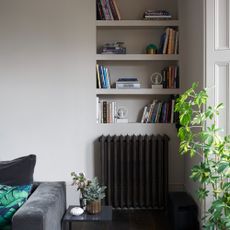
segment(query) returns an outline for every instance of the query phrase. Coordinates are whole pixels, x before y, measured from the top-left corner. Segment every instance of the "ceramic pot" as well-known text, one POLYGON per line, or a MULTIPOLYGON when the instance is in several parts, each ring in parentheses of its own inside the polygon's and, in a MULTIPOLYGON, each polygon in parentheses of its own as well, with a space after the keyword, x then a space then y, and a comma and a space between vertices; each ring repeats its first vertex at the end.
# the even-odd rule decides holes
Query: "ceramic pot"
POLYGON ((87 201, 86 207, 86 211, 90 214, 95 214, 100 213, 102 208, 101 205, 101 200, 97 200, 93 201, 87 201))

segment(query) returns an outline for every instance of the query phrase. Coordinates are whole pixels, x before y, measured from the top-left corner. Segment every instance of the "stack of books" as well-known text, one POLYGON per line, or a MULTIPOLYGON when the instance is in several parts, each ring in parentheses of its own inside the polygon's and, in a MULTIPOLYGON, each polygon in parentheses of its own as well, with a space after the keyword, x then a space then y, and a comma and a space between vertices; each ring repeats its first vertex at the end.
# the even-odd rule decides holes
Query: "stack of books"
POLYGON ((102 65, 98 65, 97 63, 96 67, 97 83, 97 88, 111 88, 111 82, 109 67, 104 66, 102 65))
POLYGON ((121 17, 120 12, 118 6, 116 2, 116 0, 97 0, 97 20, 121 20, 121 17))
POLYGON ((125 44, 122 42, 111 42, 113 43, 108 43, 104 44, 104 46, 102 48, 102 54, 126 54, 126 48, 122 46, 125 44))
POLYGON ((179 33, 176 29, 168 27, 162 35, 161 37, 160 44, 158 52, 160 54, 178 54, 179 52, 179 33))
POLYGON ((174 113, 175 99, 170 100, 172 101, 164 102, 156 100, 153 100, 152 104, 145 106, 143 112, 142 116, 141 123, 174 123, 174 113))
POLYGON ((162 72, 163 82, 162 80, 163 88, 179 88, 179 67, 177 66, 170 66, 168 67, 163 69, 162 72))
POLYGON ((172 17, 170 13, 168 11, 164 10, 146 10, 144 13, 144 19, 152 20, 157 19, 171 19, 172 17))
POLYGON ((137 78, 133 77, 122 77, 124 78, 119 78, 116 82, 116 88, 119 89, 138 89, 140 88, 140 84, 137 78))
POLYGON ((117 123, 117 103, 115 101, 111 101, 99 100, 98 96, 97 98, 96 96, 96 113, 97 123, 117 123))

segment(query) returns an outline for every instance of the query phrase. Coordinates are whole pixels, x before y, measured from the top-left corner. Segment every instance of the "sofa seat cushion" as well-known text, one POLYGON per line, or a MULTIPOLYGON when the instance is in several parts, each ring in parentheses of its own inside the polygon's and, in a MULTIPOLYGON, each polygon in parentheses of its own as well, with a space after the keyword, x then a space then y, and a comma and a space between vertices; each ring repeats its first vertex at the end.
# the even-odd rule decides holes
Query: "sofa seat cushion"
POLYGON ((0 229, 9 229, 10 224, 12 218, 14 214, 24 203, 27 199, 31 191, 32 185, 18 186, 14 186, 0 185, 0 229))
POLYGON ((4 185, 15 186, 32 184, 33 182, 33 177, 34 169, 36 161, 36 156, 34 155, 30 155, 22 157, 9 161, 0 161, 0 184, 4 185))

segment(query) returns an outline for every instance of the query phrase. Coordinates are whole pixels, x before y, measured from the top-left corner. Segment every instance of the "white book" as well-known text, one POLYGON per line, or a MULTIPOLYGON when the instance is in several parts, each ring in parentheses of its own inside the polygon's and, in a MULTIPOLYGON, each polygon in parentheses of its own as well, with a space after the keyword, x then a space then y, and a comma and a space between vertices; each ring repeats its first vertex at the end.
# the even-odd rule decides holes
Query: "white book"
POLYGON ((99 97, 96 97, 96 123, 99 123, 99 97))
POLYGON ((141 123, 145 123, 144 122, 145 115, 147 111, 147 106, 145 106, 143 112, 141 120, 141 123))

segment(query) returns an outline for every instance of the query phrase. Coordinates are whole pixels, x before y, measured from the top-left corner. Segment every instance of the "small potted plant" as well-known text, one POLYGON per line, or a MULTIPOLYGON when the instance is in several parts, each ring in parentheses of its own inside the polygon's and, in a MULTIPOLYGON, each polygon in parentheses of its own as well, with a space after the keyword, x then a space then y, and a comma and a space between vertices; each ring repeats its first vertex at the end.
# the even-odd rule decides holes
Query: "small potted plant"
POLYGON ((73 177, 72 180, 73 178, 72 186, 76 186, 78 191, 80 191, 80 195, 79 200, 80 206, 83 210, 85 208, 86 204, 84 197, 84 190, 88 185, 91 182, 86 178, 84 173, 80 173, 78 174, 74 172, 72 172, 71 175, 73 177))
POLYGON ((101 201, 105 196, 105 192, 106 186, 100 186, 97 178, 95 176, 84 189, 84 193, 83 194, 84 198, 86 201, 86 209, 89 214, 96 214, 101 212, 101 201))

